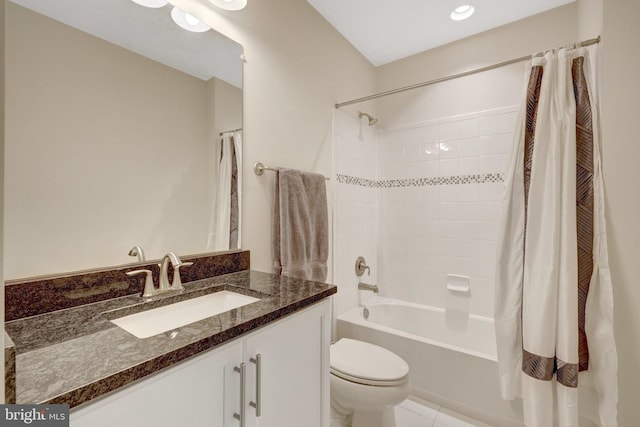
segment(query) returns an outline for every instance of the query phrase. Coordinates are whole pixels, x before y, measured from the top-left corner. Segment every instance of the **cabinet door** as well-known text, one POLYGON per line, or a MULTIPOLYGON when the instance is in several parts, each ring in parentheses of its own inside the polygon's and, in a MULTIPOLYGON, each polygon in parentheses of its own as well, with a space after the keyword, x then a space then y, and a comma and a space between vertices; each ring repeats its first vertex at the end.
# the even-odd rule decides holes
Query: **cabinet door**
POLYGON ((329 359, 330 317, 329 300, 325 300, 298 313, 291 315, 248 336, 245 341, 245 361, 247 368, 247 427, 327 427, 329 423, 329 359), (249 361, 257 355, 261 354, 261 414, 256 418, 256 409, 248 403, 256 400, 256 364, 249 361))
POLYGON ((233 412, 239 412, 239 393, 240 375, 233 370, 242 361, 242 343, 237 341, 193 358, 102 398, 72 410, 70 416, 70 426, 75 427, 174 427, 178 426, 201 427, 235 427, 239 424, 233 417, 233 412))

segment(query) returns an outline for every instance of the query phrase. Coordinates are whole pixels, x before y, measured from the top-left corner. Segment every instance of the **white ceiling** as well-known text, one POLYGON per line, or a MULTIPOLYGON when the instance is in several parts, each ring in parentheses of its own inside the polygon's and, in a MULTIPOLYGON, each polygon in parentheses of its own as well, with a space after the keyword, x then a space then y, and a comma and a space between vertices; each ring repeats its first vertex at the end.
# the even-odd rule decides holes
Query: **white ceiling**
POLYGON ((320 14, 376 67, 457 40, 573 2, 574 0, 307 0, 320 14), (454 22, 448 17, 453 9, 463 4, 469 4, 475 7, 475 15, 464 21, 454 22))
POLYGON ((10 0, 15 3, 70 26, 156 61, 206 81, 215 76, 241 89, 243 63, 241 56, 243 51, 242 46, 213 30, 202 33, 195 33, 184 30, 175 24, 170 17, 171 5, 156 9, 142 7, 129 0, 10 0))

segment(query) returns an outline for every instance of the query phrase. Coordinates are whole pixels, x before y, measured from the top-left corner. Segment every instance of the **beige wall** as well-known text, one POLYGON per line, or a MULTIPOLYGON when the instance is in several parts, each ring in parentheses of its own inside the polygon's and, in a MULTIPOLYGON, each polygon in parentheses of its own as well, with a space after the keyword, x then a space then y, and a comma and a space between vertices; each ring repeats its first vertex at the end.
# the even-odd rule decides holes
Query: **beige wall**
MULTIPOLYGON (((270 234, 273 175, 255 176, 250 167, 256 160, 275 166, 286 166, 316 171, 329 175, 332 168, 332 111, 334 102, 373 93, 373 67, 349 44, 305 1, 293 0, 250 1, 248 7, 240 13, 215 13, 209 11, 205 1, 199 5, 188 0, 175 0, 176 5, 186 4, 185 9, 207 9, 202 15, 217 29, 243 45, 247 59, 245 67, 244 130, 245 137, 244 210, 243 246, 252 251, 252 268, 271 272, 270 234)), ((141 214, 141 207, 137 205, 129 208, 133 215, 141 214)))
POLYGON ((208 150, 207 83, 142 57, 13 4, 7 6, 6 131, 5 194, 5 279, 132 262, 127 252, 134 245, 141 245, 149 258, 159 258, 170 249, 182 254, 202 252, 205 248, 210 206, 207 188, 209 168, 207 157, 208 150))
POLYGON ((578 32, 578 39, 583 40, 593 38, 602 35, 603 15, 603 0, 577 0, 578 32))
POLYGON ((304 0, 289 0, 249 1, 247 7, 239 12, 218 12, 208 7, 206 0, 175 0, 174 4, 196 14, 219 31, 243 45, 246 59, 244 70, 244 183, 243 248, 251 250, 252 269, 272 272, 271 235, 271 221, 273 173, 268 173, 258 178, 251 169, 254 162, 259 161, 271 166, 283 166, 318 172, 329 176, 332 169, 332 110, 335 102, 372 93, 374 68, 304 0))
MULTIPOLYGON (((619 426, 634 427, 640 424, 640 410, 637 406, 637 387, 640 382, 640 287, 637 282, 640 275, 640 228, 637 223, 640 213, 640 202, 634 186, 640 179, 640 171, 635 162, 640 156, 640 146, 633 127, 640 113, 640 84, 637 79, 640 62, 637 54, 640 31, 636 18, 640 12, 640 3, 635 0, 581 0, 576 3, 464 40, 380 67, 377 71, 376 90, 380 91, 431 79, 575 41, 602 35, 603 39, 599 52, 601 105, 603 144, 603 166, 605 179, 608 238, 614 293, 615 329, 618 351, 619 373, 619 426)), ((513 87, 521 88, 522 67, 511 66, 497 72, 493 71, 477 77, 474 83, 471 78, 461 79, 449 87, 456 95, 465 94, 464 85, 502 81, 503 87, 498 89, 491 100, 474 97, 476 101, 457 95, 454 102, 444 98, 447 92, 445 83, 407 95, 396 95, 378 103, 378 111, 382 124, 395 125, 401 120, 409 122, 418 120, 418 112, 434 117, 463 113, 499 105, 513 99, 513 87)))
MULTIPOLYGON (((243 102, 243 90, 216 78, 212 78, 207 83, 209 110, 208 114, 212 119, 209 125, 209 150, 207 156, 207 162, 210 166, 209 170, 208 201, 207 203, 212 205, 217 187, 219 168, 219 164, 216 164, 214 160, 221 147, 221 142, 220 133, 228 131, 242 128, 243 102)), ((210 216, 210 224, 214 222, 216 217, 214 216, 213 212, 207 211, 210 216)), ((242 223, 239 228, 242 230, 242 223)), ((240 208, 242 211, 242 204, 240 208)))
MULTIPOLYGON (((640 156, 640 145, 633 127, 640 113, 640 84, 637 79, 640 62, 637 43, 640 39, 640 28, 637 24, 640 3, 635 0, 581 0, 576 3, 464 40, 380 67, 376 76, 377 92, 435 78, 571 42, 603 35, 599 52, 601 105, 603 145, 603 166, 605 179, 608 238, 614 293, 615 331, 618 349, 619 415, 618 419, 620 427, 634 427, 640 425, 640 410, 637 404, 637 387, 640 382, 640 287, 637 282, 640 275, 640 228, 636 220, 640 217, 640 200, 634 186, 640 181, 640 171, 635 162, 640 156)), ((435 117, 468 112, 499 105, 513 99, 514 87, 522 88, 522 67, 511 66, 476 77, 460 79, 448 87, 445 83, 407 95, 397 95, 380 102, 378 107, 381 123, 391 126, 405 120, 409 122, 417 120, 420 113, 435 117), (454 101, 444 98, 452 89, 455 95, 463 94, 476 83, 492 83, 500 80, 503 86, 493 93, 494 99, 482 99, 474 95, 475 101, 461 96, 454 96, 454 101)))
POLYGON ((376 73, 376 90, 381 91, 392 89, 401 85, 406 85, 441 77, 511 59, 547 49, 561 44, 574 42, 577 28, 576 3, 570 4, 464 39, 379 67, 376 73))
POLYGON ((213 109, 212 114, 215 132, 214 137, 218 137, 220 132, 237 129, 242 127, 242 122, 243 94, 242 89, 238 88, 219 79, 214 78, 207 82, 213 94, 210 98, 213 99, 213 109))
POLYGON ((640 244, 640 227, 638 223, 640 216, 640 194, 637 188, 640 181, 640 169, 636 161, 640 158, 640 138, 636 129, 640 112, 640 83, 638 79, 640 63, 638 43, 640 39, 640 27, 638 23, 640 4, 637 0, 604 0, 601 91, 602 99, 603 168, 605 181, 607 224, 610 264, 614 290, 615 332, 618 351, 619 413, 618 421, 621 427, 634 427, 640 425, 640 411, 638 393, 640 382, 640 244))
MULTIPOLYGON (((374 86, 374 69, 305 2, 298 0, 251 1, 245 10, 237 14, 202 12, 216 28, 244 45, 247 62, 245 66, 245 163, 249 165, 259 160, 269 164, 309 169, 328 174, 331 169, 331 110, 333 103, 369 94, 375 91, 417 82, 539 50, 575 40, 575 6, 563 6, 558 23, 560 28, 566 27, 568 32, 552 32, 525 22, 504 32, 478 36, 476 50, 468 51, 462 42, 431 52, 429 58, 416 56, 378 70, 378 83, 374 86), (509 43, 514 32, 524 34, 528 32, 537 36, 509 43), (496 44, 501 45, 508 43, 504 49, 495 49, 496 44), (406 75, 396 69, 405 68, 406 75)), ((636 159, 640 158, 640 145, 633 127, 640 113, 640 87, 636 78, 640 60, 636 54, 640 31, 637 21, 640 5, 636 0, 607 0, 604 5, 602 96, 603 149, 611 265, 614 287, 620 387, 619 424, 623 427, 635 427, 640 421, 640 413, 637 407, 637 387, 640 382, 640 288, 637 281, 640 276, 640 227, 636 224, 640 214, 640 204, 635 187, 640 180, 636 159)), ((255 177, 248 166, 245 170, 245 225, 243 246, 252 251, 252 267, 259 270, 271 271, 270 240, 271 176, 255 177)), ((189 4, 189 0, 175 0, 196 12, 205 5, 189 4)))
MULTIPOLYGON (((378 252, 378 277, 384 296, 445 308, 461 307, 473 314, 492 317, 494 309, 495 253, 498 237, 502 184, 486 182, 481 184, 405 188, 380 190, 377 201, 379 209, 378 252), (446 286, 448 274, 459 274, 470 277, 471 292, 456 301, 446 286), (415 206, 427 206, 427 216, 415 206), (438 233, 427 232, 425 224, 438 233)), ((490 173, 504 173, 513 141, 513 131, 522 96, 526 61, 442 82, 418 89, 380 98, 375 102, 380 124, 386 131, 378 135, 378 179, 459 176, 490 173), (424 150, 432 150, 435 142, 450 146, 448 151, 424 157, 424 150)), ((577 22, 576 4, 574 3, 379 67, 376 71, 377 92, 431 80, 522 57, 576 40, 577 22)))
MULTIPOLYGON (((379 67, 376 71, 376 91, 380 92, 446 76, 520 57, 575 41, 577 24, 576 5, 572 3, 568 5, 452 43, 379 67)), ((518 104, 523 82, 524 62, 485 72, 378 99, 377 108, 381 126, 386 127, 474 112, 518 104)))

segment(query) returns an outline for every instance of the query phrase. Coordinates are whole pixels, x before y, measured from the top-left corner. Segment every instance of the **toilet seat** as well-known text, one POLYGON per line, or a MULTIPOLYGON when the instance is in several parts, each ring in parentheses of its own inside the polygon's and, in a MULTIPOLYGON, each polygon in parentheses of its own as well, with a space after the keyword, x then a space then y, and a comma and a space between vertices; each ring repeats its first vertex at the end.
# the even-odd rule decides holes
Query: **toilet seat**
POLYGON ((382 347, 370 343, 344 338, 331 345, 330 356, 331 373, 345 380, 365 385, 384 386, 393 386, 406 383, 408 379, 409 366, 403 359, 394 353, 382 347))

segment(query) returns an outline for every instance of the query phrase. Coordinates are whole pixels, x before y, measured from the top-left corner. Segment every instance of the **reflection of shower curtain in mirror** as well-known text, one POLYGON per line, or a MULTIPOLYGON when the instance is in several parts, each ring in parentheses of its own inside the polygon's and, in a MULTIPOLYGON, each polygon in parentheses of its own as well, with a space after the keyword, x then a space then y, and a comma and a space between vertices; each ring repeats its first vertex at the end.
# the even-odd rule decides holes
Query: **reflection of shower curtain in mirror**
POLYGON ((207 248, 213 251, 236 249, 240 246, 241 235, 240 231, 242 175, 242 135, 240 130, 223 134, 216 145, 214 161, 218 172, 215 185, 207 248))
POLYGON ((579 415, 592 419, 599 426, 612 427, 616 426, 617 382, 617 361, 613 330, 612 286, 609 272, 604 217, 604 198, 600 160, 597 105, 586 49, 562 49, 533 59, 527 75, 528 84, 519 118, 511 163, 506 174, 505 202, 498 246, 495 303, 495 321, 501 391, 504 398, 523 397, 525 425, 530 426, 577 426, 579 415))

